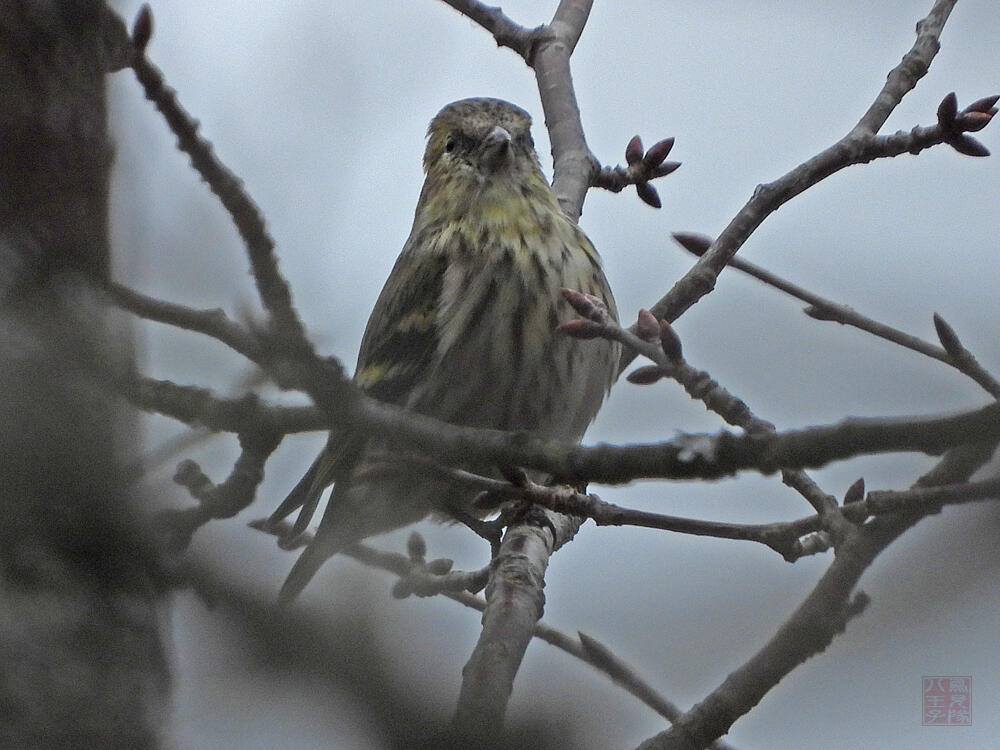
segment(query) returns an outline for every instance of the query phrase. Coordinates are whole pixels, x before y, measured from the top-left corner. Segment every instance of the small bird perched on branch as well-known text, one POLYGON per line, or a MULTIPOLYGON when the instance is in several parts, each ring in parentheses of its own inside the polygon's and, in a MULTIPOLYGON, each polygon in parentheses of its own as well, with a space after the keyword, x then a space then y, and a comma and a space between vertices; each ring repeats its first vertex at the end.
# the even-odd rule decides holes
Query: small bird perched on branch
MULTIPOLYGON (((619 345, 603 339, 584 341, 554 332, 559 323, 576 316, 559 291, 564 287, 595 295, 615 317, 615 304, 596 250, 578 226, 563 213, 541 170, 530 132, 531 117, 522 109, 499 99, 473 98, 448 104, 431 121, 423 163, 426 176, 408 239, 374 307, 363 338, 354 380, 370 396, 458 425, 533 433, 544 437, 578 441, 597 412, 616 375, 619 345)), ((295 563, 278 597, 286 604, 300 592, 327 558, 364 538, 420 521, 431 512, 470 514, 474 493, 441 477, 379 459, 391 454, 377 436, 361 441, 334 434, 321 454, 269 520, 274 523, 302 507, 295 531, 304 530, 326 486, 336 484, 314 539, 295 563)), ((470 463, 461 467, 479 473, 497 475, 494 466, 470 463)))

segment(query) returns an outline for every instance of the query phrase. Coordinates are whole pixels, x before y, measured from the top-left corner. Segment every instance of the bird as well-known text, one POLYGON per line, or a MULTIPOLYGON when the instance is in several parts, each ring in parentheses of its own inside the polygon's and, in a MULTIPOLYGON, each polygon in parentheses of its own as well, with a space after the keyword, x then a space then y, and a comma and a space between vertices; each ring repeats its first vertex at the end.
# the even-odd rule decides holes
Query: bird
MULTIPOLYGON (((540 437, 579 442, 597 413, 617 375, 620 345, 607 339, 581 340, 556 332, 557 325, 576 316, 559 291, 565 287, 592 295, 605 305, 612 320, 617 318, 615 303, 597 250, 577 224, 562 210, 543 172, 531 137, 531 117, 525 110, 499 98, 468 98, 448 104, 430 121, 423 163, 425 178, 415 211, 411 232, 376 302, 363 336, 353 381, 371 397, 457 425, 532 433, 540 437)), ((268 521, 274 524, 301 508, 294 532, 305 530, 327 485, 335 485, 314 537, 297 559, 278 594, 281 605, 291 603, 330 556, 368 537, 416 523, 431 514, 471 514, 475 491, 391 460, 392 452, 376 435, 360 440, 333 432, 325 448, 268 521)), ((467 460, 459 468, 499 477, 498 467, 467 460)))

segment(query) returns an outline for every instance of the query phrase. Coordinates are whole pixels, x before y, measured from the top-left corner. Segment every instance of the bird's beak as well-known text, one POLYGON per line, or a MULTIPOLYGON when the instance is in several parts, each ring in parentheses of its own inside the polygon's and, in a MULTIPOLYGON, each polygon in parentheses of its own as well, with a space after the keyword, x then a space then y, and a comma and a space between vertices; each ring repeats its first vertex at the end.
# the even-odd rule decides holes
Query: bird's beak
POLYGON ((483 140, 481 148, 482 155, 481 160, 482 164, 492 171, 496 170, 508 160, 511 149, 512 138, 509 132, 502 127, 496 126, 483 140))

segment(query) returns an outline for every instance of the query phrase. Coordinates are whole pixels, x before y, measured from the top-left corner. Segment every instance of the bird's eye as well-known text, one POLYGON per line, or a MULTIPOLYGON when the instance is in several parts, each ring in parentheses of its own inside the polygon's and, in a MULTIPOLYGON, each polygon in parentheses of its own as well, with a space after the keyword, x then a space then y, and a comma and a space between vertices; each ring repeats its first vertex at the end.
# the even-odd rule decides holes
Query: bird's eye
POLYGON ((445 144, 445 151, 449 153, 453 152, 457 146, 457 142, 456 138, 452 136, 448 138, 445 144))

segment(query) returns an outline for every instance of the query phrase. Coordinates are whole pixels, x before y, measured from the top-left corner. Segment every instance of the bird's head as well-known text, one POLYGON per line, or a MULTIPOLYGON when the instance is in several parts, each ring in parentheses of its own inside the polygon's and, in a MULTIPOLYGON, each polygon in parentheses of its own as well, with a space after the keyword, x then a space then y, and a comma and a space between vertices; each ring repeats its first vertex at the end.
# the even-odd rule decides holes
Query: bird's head
POLYGON ((424 159, 424 168, 429 180, 439 177, 469 181, 470 187, 512 178, 515 182, 541 172, 530 131, 531 121, 530 115, 519 107, 503 100, 486 98, 473 98, 450 103, 433 118, 428 130, 428 141, 424 159))

